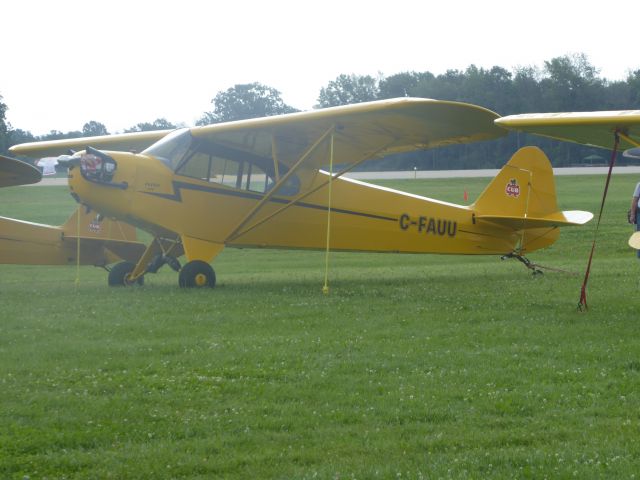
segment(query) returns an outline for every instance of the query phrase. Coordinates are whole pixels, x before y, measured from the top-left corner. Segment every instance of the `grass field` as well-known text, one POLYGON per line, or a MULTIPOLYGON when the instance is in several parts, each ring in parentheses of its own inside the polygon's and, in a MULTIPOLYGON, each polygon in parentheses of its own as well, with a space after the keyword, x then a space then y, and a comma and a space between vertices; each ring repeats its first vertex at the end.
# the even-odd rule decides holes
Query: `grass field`
MULTIPOLYGON (((614 175, 601 228, 588 291, 589 312, 575 310, 595 225, 565 230, 553 247, 530 256, 536 263, 577 273, 550 272, 534 277, 517 262, 484 257, 354 254, 331 255, 330 296, 322 295, 324 256, 321 252, 227 250, 214 262, 219 284, 213 291, 180 291, 175 273, 166 268, 140 288, 108 289, 103 270, 83 266, 77 287, 75 267, 0 266, 0 478, 281 478, 410 478, 635 478, 640 469, 640 327, 638 322, 640 265, 626 243, 631 230, 624 219, 637 177, 614 175)), ((17 187, 0 190, 0 215, 60 224, 75 206, 64 187, 17 187)), ((490 179, 387 181, 384 185, 459 203, 466 188, 473 201, 490 179)), ((558 177, 561 207, 598 211, 604 180, 602 176, 558 177)))

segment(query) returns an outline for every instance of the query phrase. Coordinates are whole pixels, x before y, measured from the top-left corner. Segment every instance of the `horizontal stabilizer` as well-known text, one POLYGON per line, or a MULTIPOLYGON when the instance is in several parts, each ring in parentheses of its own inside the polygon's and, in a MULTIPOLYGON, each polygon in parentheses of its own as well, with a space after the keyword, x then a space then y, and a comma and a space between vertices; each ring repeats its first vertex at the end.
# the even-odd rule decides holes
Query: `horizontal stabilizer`
POLYGON ((479 215, 475 217, 479 220, 488 221, 516 230, 531 228, 558 227, 567 226, 576 226, 585 224, 593 218, 593 213, 584 211, 563 211, 540 217, 507 216, 505 215, 479 215))
POLYGON ((640 147, 636 147, 638 148, 632 148, 624 151, 623 153, 623 157, 635 159, 640 159, 640 147))
POLYGON ((81 206, 71 216, 63 226, 56 226, 41 224, 8 218, 0 217, 0 264, 49 265, 65 265, 78 263, 78 249, 79 253, 79 264, 106 266, 122 259, 136 263, 145 250, 145 245, 136 241, 136 229, 130 225, 106 219, 99 221, 94 213, 90 214, 81 206))
MULTIPOLYGON (((133 263, 137 262, 145 251, 145 245, 139 242, 122 240, 110 240, 98 238, 84 238, 80 237, 80 254, 81 264, 100 265, 106 265, 123 260, 133 263)), ((69 237, 65 236, 63 242, 65 250, 74 253, 70 263, 76 263, 76 254, 78 247, 78 237, 69 237)))

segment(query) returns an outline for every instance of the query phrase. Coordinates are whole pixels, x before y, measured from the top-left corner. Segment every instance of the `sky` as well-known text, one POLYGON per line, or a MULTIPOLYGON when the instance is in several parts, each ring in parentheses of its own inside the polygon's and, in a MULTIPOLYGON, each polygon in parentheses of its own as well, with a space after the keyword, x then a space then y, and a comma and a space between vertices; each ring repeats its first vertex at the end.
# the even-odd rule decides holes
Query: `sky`
POLYGON ((441 0, 178 0, 21 0, 2 3, 3 52, 0 73, 0 95, 8 108, 6 119, 12 126, 39 135, 54 131, 81 130, 84 124, 93 120, 103 123, 111 134, 162 117, 175 124, 193 126, 205 111, 211 111, 214 95, 238 84, 258 82, 278 90, 286 104, 305 111, 315 105, 321 88, 342 74, 386 76, 408 71, 442 73, 449 69, 465 70, 470 64, 486 68, 497 65, 509 70, 527 66, 543 67, 545 59, 581 53, 609 80, 624 80, 631 71, 640 69, 640 58, 637 54, 638 36, 633 26, 640 17, 640 0, 619 0, 614 3, 590 0, 441 0))

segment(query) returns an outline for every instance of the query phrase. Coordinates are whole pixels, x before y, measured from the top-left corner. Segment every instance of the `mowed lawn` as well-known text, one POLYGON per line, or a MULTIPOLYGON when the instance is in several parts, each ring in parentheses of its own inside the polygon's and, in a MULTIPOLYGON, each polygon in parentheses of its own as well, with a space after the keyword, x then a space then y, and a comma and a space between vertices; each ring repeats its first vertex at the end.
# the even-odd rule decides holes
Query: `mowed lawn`
MULTIPOLYGON (((323 252, 226 250, 214 262, 219 284, 214 290, 180 290, 176 274, 166 267, 139 288, 108 289, 105 270, 90 267, 74 268, 0 265, 0 478, 278 478, 282 479, 451 478, 634 478, 640 469, 640 264, 627 244, 631 229, 625 218, 637 177, 617 174, 613 179, 601 226, 588 290, 589 312, 576 310, 595 223, 563 231, 557 244, 529 257, 539 264, 561 270, 534 277, 517 260, 503 261, 496 257, 360 254, 331 254, 329 296, 323 295, 324 257, 323 252)), ((75 207, 65 187, 14 187, 0 190, 0 215, 61 224, 75 207)), ((384 185, 460 204, 466 189, 472 202, 490 179, 386 181, 384 185)), ((561 207, 598 211, 605 176, 557 177, 561 207)))

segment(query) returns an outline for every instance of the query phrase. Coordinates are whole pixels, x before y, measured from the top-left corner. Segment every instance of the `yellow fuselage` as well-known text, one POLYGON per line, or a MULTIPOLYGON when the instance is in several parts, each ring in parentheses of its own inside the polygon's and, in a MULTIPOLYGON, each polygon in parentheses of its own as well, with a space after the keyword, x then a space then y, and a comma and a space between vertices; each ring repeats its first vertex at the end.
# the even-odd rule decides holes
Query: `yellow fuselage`
POLYGON ((430 199, 357 181, 339 178, 332 182, 330 200, 327 174, 315 171, 307 178, 312 192, 317 186, 318 190, 287 207, 294 197, 274 195, 262 207, 259 212, 238 229, 239 225, 265 195, 250 191, 176 174, 158 160, 146 155, 106 152, 117 160, 118 168, 110 185, 88 181, 76 166, 69 171, 69 185, 72 192, 81 202, 103 214, 133 224, 157 236, 178 236, 221 245, 240 247, 248 246, 278 248, 322 249, 326 247, 329 204, 331 209, 330 232, 330 246, 331 250, 386 252, 467 254, 499 254, 512 252, 519 236, 512 230, 496 225, 476 222, 471 208, 430 199), (269 219, 260 224, 260 219, 269 219))

